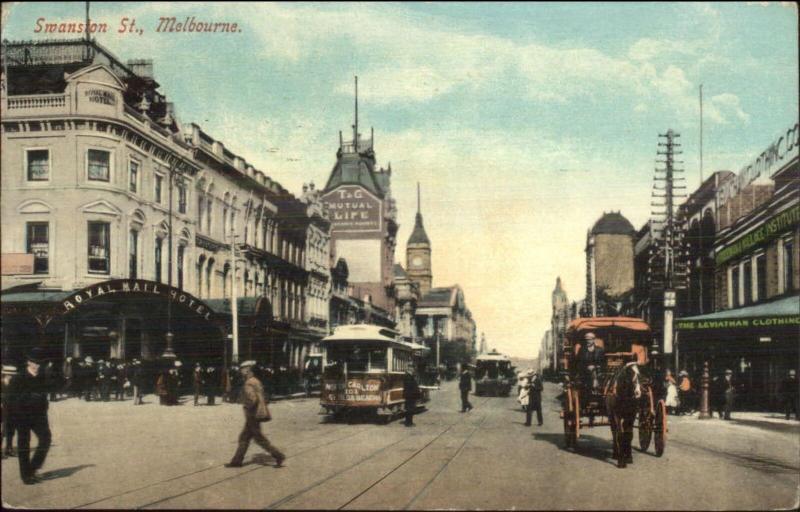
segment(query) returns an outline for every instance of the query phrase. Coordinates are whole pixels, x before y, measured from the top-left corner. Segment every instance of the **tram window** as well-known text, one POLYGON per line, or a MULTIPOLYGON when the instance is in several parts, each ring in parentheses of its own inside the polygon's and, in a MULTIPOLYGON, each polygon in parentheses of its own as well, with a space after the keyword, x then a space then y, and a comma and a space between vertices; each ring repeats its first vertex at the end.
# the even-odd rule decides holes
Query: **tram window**
POLYGON ((374 348, 368 350, 369 364, 369 371, 380 370, 387 370, 387 356, 385 348, 374 348))
POLYGON ((369 359, 368 351, 360 347, 354 347, 352 351, 347 358, 348 370, 359 372, 367 371, 369 359))

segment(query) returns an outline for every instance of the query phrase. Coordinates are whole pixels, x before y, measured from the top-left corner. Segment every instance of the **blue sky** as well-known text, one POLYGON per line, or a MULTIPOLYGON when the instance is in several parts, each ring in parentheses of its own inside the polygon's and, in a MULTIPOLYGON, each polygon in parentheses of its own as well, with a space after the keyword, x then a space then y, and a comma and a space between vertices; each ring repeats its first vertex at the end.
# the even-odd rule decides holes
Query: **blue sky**
MULTIPOLYGON (((297 193, 307 180, 323 185, 334 162, 339 130, 347 131, 352 123, 353 74, 359 74, 361 126, 375 126, 378 161, 393 164, 393 192, 398 201, 401 227, 396 258, 402 263, 415 209, 415 182, 422 182, 425 224, 433 244, 434 286, 459 283, 489 345, 518 356, 534 356, 549 322, 550 296, 557 275, 562 277, 570 300, 583 298, 585 232, 606 210, 621 210, 638 228, 648 217, 657 135, 671 128, 681 133, 689 188, 698 185, 698 85, 704 84, 705 170, 739 170, 798 119, 797 16, 795 3, 465 4, 123 4, 91 3, 92 19, 110 24, 112 31, 96 38, 123 59, 152 57, 162 90, 176 104, 181 122, 197 122, 232 150, 297 193), (194 16, 201 21, 232 21, 243 26, 240 34, 156 34, 158 16, 194 16), (135 17, 143 35, 120 35, 113 31, 123 16, 135 17)), ((84 3, 3 5, 3 37, 12 40, 37 38, 33 30, 38 16, 53 21, 81 20, 84 3)))

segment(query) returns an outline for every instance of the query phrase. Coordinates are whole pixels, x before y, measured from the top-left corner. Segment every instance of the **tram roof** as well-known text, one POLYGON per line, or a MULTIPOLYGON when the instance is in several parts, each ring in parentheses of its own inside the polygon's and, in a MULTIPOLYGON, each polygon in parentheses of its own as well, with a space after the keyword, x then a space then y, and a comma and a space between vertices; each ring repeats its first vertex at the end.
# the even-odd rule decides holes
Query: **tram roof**
POLYGON ((510 361, 509 357, 503 354, 495 353, 490 353, 486 354, 483 354, 476 357, 476 361, 510 361))
POLYGON ((347 325, 336 327, 333 334, 322 339, 322 342, 355 341, 372 341, 402 343, 398 339, 399 333, 391 329, 377 325, 367 324, 357 324, 353 325, 347 325))

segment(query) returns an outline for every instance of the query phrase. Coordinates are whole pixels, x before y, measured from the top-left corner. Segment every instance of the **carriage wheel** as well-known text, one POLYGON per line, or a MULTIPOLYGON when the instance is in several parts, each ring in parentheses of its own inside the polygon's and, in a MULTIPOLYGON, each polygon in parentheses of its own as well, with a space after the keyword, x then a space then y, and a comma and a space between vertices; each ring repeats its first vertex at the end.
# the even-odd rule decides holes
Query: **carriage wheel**
POLYGON ((655 452, 658 457, 662 456, 666 445, 667 429, 667 420, 666 407, 664 401, 660 400, 657 405, 656 408, 654 431, 655 435, 655 452))
POLYGON ((655 420, 654 415, 649 412, 649 409, 643 409, 640 411, 639 430, 639 444, 641 452, 646 452, 650 445, 653 434, 655 420))
POLYGON ((572 390, 567 389, 566 401, 564 411, 564 426, 565 444, 566 448, 575 448, 577 441, 577 426, 574 420, 575 416, 574 405, 572 398, 572 390))

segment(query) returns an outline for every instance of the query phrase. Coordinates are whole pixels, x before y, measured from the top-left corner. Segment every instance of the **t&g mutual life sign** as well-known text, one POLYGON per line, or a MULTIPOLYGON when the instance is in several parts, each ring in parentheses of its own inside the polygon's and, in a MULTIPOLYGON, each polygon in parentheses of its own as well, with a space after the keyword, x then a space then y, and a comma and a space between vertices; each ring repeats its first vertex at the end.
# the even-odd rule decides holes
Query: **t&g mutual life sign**
POLYGON ((362 187, 353 185, 343 185, 331 191, 322 197, 330 216, 332 232, 382 232, 382 201, 371 193, 362 187))

